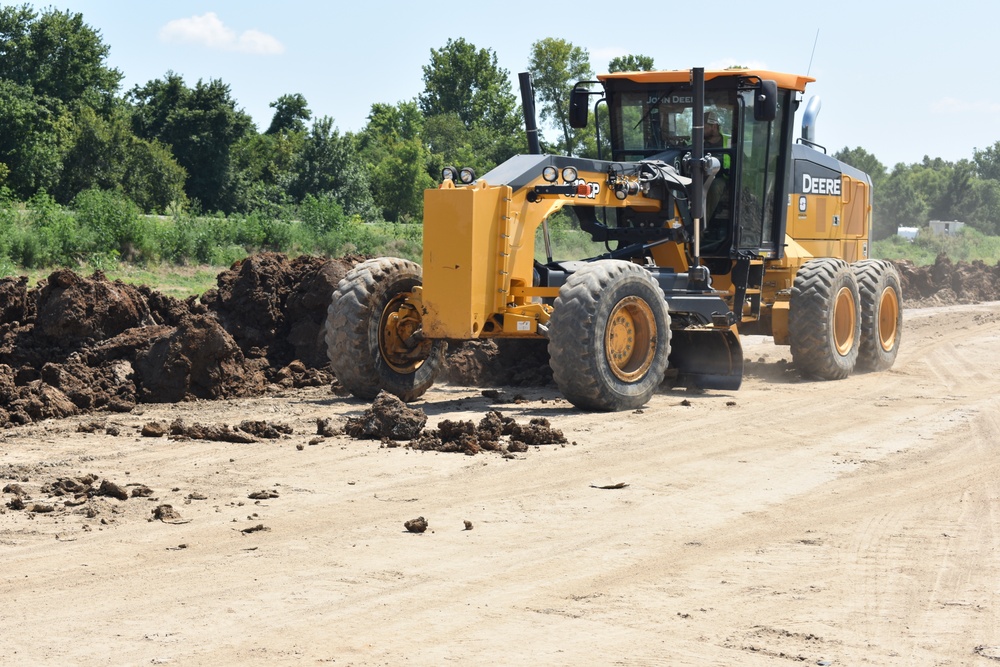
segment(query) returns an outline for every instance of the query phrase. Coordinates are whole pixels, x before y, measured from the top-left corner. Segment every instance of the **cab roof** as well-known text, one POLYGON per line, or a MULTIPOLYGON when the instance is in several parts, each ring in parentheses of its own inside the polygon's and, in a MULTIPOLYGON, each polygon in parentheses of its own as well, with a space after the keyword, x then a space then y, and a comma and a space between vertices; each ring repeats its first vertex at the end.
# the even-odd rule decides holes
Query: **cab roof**
MULTIPOLYGON (((805 85, 817 79, 808 76, 755 69, 727 69, 723 70, 705 70, 704 77, 706 82, 721 77, 757 77, 776 81, 779 88, 788 89, 804 92, 805 85)), ((663 70, 661 71, 635 72, 622 72, 598 75, 598 79, 602 82, 620 80, 627 80, 639 83, 685 83, 690 81, 691 70, 663 70)))

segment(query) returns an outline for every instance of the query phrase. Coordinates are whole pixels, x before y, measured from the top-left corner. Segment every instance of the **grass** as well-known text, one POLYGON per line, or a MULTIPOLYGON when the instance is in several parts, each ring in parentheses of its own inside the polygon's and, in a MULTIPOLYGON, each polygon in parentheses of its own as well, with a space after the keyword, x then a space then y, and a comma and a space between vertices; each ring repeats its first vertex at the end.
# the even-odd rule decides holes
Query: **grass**
POLYGON ((994 265, 1000 262, 1000 237, 986 235, 967 227, 952 236, 935 235, 927 228, 921 229, 916 238, 912 241, 896 236, 872 243, 872 256, 883 259, 896 260, 908 260, 919 266, 929 265, 934 263, 938 255, 944 254, 954 262, 968 262, 981 261, 989 265, 994 265))
MULTIPOLYGON (((217 287, 217 275, 230 267, 209 265, 181 266, 164 264, 155 266, 139 267, 122 263, 112 268, 99 267, 110 281, 120 280, 125 283, 135 285, 145 285, 155 289, 162 294, 182 300, 192 296, 200 296, 210 289, 217 287)), ((5 276, 28 276, 30 286, 34 287, 41 281, 46 279, 57 269, 53 268, 36 268, 30 269, 5 271, 5 276)), ((71 268, 79 274, 85 276, 91 276, 97 268, 84 265, 71 268)))

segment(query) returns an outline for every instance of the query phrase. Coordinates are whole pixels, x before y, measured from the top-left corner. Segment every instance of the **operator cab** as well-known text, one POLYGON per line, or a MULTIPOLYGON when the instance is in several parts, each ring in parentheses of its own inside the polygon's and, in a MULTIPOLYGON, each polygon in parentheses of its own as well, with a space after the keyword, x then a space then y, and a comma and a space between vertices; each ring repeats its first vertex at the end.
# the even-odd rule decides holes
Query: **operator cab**
MULTIPOLYGON (((779 257, 783 248, 795 98, 794 91, 803 89, 808 78, 746 70, 705 71, 705 153, 718 159, 722 169, 706 190, 705 226, 701 240, 702 257, 726 260, 740 256, 779 257), (776 111, 773 120, 758 120, 754 105, 763 79, 778 80, 776 111), (708 126, 713 119, 719 124, 717 136, 708 126)), ((684 175, 691 175, 685 158, 693 152, 694 96, 688 70, 680 71, 616 73, 599 77, 604 85, 610 120, 612 161, 663 160, 684 175)), ((618 213, 618 226, 641 226, 643 213, 622 208, 618 213)), ((687 202, 678 201, 678 205, 686 208, 687 202)))

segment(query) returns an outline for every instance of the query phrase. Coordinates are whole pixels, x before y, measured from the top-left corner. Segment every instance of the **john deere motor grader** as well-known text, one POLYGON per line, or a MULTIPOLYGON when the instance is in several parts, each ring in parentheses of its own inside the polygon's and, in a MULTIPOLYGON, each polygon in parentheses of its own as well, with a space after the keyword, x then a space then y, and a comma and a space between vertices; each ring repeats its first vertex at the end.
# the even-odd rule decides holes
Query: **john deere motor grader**
MULTIPOLYGON (((515 156, 479 178, 467 170, 446 169, 441 187, 425 191, 423 264, 382 257, 359 264, 338 284, 329 307, 326 337, 331 365, 341 383, 357 397, 371 399, 383 388, 407 401, 420 397, 435 381, 447 342, 491 338, 547 338, 553 377, 564 396, 578 408, 602 411, 633 409, 646 403, 666 376, 705 389, 737 390, 744 372, 740 333, 766 334, 790 347, 794 363, 804 374, 821 379, 843 379, 857 368, 880 371, 893 365, 901 338, 902 304, 898 275, 891 263, 868 259, 872 185, 869 176, 827 155, 811 136, 818 107, 811 101, 804 114, 802 139, 793 141, 793 116, 810 77, 746 69, 616 73, 598 77, 603 93, 594 108, 610 120, 610 161, 539 154, 530 81, 522 74, 522 93, 531 154, 515 156), (569 261, 552 260, 546 219, 563 207, 573 207, 580 225, 606 251, 593 258, 569 261), (535 259, 535 236, 541 229, 545 242, 545 262, 535 259)), ((571 123, 578 127, 587 124, 591 91, 585 81, 571 92, 571 123)))

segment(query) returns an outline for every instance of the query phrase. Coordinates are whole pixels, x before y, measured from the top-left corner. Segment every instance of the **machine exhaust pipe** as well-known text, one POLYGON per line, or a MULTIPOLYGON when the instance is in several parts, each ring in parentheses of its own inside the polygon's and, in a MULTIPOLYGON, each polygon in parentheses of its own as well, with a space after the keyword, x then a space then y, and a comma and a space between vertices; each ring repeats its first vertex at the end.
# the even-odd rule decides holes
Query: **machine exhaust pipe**
POLYGON ((541 153, 540 143, 538 137, 535 107, 535 99, 534 92, 531 80, 531 76, 529 72, 523 72, 518 74, 521 94, 523 112, 527 137, 529 153, 537 155, 541 153))
POLYGON ((803 112, 801 137, 804 143, 811 145, 815 145, 816 139, 816 126, 817 118, 821 108, 821 99, 817 96, 812 96, 809 100, 803 112))

